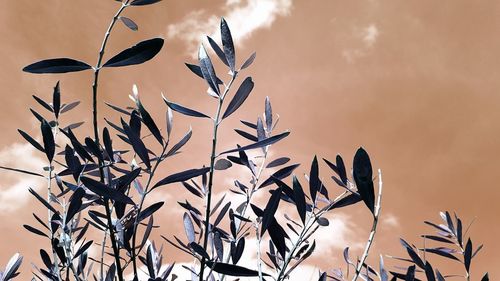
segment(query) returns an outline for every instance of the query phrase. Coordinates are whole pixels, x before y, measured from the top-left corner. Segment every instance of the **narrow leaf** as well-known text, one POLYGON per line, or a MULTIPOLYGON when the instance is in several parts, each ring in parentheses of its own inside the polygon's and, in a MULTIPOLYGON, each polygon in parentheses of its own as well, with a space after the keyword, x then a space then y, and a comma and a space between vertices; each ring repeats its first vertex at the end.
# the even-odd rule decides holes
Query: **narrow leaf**
POLYGON ((123 51, 113 57, 104 64, 103 67, 119 67, 140 64, 145 62, 153 58, 162 48, 165 41, 161 38, 155 38, 143 41, 134 46, 123 51))
POLYGON ((251 77, 247 77, 242 83, 238 89, 223 115, 222 119, 226 118, 234 112, 242 105, 249 95, 252 90, 254 86, 254 82, 253 82, 251 77))
POLYGON ((54 73, 59 73, 76 72, 85 70, 93 68, 91 66, 83 62, 68 58, 58 58, 54 59, 49 59, 40 61, 29 65, 23 68, 23 71, 26 72, 35 74, 54 73))

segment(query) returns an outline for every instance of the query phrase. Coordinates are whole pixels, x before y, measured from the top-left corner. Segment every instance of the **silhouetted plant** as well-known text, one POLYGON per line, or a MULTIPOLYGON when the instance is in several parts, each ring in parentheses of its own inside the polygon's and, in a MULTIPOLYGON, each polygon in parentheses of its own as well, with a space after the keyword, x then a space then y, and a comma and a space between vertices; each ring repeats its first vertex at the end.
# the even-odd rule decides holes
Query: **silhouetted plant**
MULTIPOLYGON (((198 51, 198 63, 185 65, 207 83, 209 96, 215 100, 215 112, 212 116, 176 103, 162 96, 166 106, 166 123, 164 129, 154 120, 142 102, 136 85, 132 90, 133 105, 125 108, 107 103, 120 117, 119 122, 104 117, 106 123, 129 150, 119 150, 113 135, 107 127, 99 130, 98 105, 98 85, 100 71, 106 68, 141 64, 155 57, 162 49, 164 39, 156 38, 143 41, 121 52, 104 62, 104 55, 110 34, 118 20, 135 32, 138 25, 121 14, 129 7, 151 5, 161 0, 123 0, 105 33, 95 66, 71 58, 58 58, 39 61, 22 69, 31 73, 62 73, 92 70, 94 75, 92 90, 93 137, 87 136, 82 141, 73 133, 83 122, 63 126, 63 116, 78 105, 79 101, 62 103, 59 81, 54 88, 51 103, 35 95, 34 100, 51 114, 48 118, 31 108, 32 114, 40 121, 41 143, 24 131, 18 130, 22 137, 46 156, 47 162, 44 175, 18 168, 0 167, 9 170, 47 179, 47 196, 42 196, 30 187, 29 191, 47 210, 47 218, 33 214, 39 226, 23 225, 28 231, 48 239, 50 250, 39 249, 43 267, 34 267, 33 280, 125 280, 127 275, 138 281, 141 271, 139 262, 144 265, 147 281, 174 280, 173 265, 162 265, 162 249, 148 238, 156 227, 153 215, 163 207, 164 201, 145 206, 147 196, 159 187, 172 184, 181 185, 201 201, 194 203, 186 201, 178 203, 185 211, 182 217, 186 238, 162 236, 166 242, 194 258, 192 266, 181 266, 191 273, 193 280, 223 280, 228 276, 281 280, 289 279, 292 272, 313 254, 316 247, 314 235, 319 228, 330 224, 325 215, 338 209, 362 202, 372 214, 373 223, 364 251, 356 262, 350 261, 347 247, 344 252, 347 268, 354 267, 352 281, 359 279, 370 280, 375 276, 384 281, 389 278, 381 257, 379 273, 365 263, 375 237, 381 209, 382 189, 381 171, 374 177, 370 158, 364 148, 359 148, 354 157, 351 177, 340 154, 333 162, 323 158, 326 166, 335 174, 331 177, 339 188, 338 192, 328 188, 320 175, 320 162, 315 155, 303 182, 293 173, 300 164, 291 164, 287 155, 268 162, 269 151, 273 145, 288 136, 289 132, 276 132, 279 116, 274 114, 269 97, 265 99, 263 115, 254 122, 242 120, 243 129, 234 130, 247 144, 235 144, 232 148, 220 149, 218 136, 220 124, 240 108, 255 87, 250 75, 238 82, 240 74, 254 62, 255 52, 238 67, 234 44, 228 24, 223 18, 220 23, 222 46, 208 36, 208 41, 215 54, 229 70, 230 79, 226 83, 218 76, 208 53, 202 44, 198 51), (178 154, 191 137, 191 129, 172 146, 173 112, 211 121, 213 131, 208 163, 183 171, 177 171, 160 180, 155 177, 163 162, 178 154), (214 204, 214 178, 234 165, 243 166, 248 173, 248 179, 238 178, 230 190, 242 203, 235 205, 224 196, 214 204), (257 265, 239 265, 245 249, 256 249, 257 265), (275 215, 282 204, 292 204, 297 214, 285 214, 283 219, 275 215), (266 203, 261 206, 253 199, 256 192, 270 192, 266 203), (102 233, 102 241, 87 240, 87 232, 94 230, 102 233), (88 256, 90 247, 100 247, 99 257, 88 256), (147 144, 144 139, 151 136, 158 145, 147 144), (249 237, 255 237, 257 245, 248 245, 249 237), (378 179, 378 190, 374 186, 373 179, 378 179), (107 254, 114 259, 108 265, 107 254), (237 90, 232 89, 234 83, 239 83, 237 90), (93 270, 93 264, 97 264, 98 270, 93 270)), ((440 230, 439 236, 425 235, 424 239, 457 245, 458 250, 443 248, 416 248, 401 240, 411 259, 397 258, 412 263, 404 274, 391 271, 393 279, 415 280, 416 266, 425 272, 428 281, 445 279, 425 258, 425 253, 431 253, 458 260, 454 253, 462 254, 466 272, 466 279, 470 281, 470 262, 482 246, 473 251, 470 238, 464 245, 461 220, 456 216, 454 223, 447 211, 444 216, 446 225, 429 224, 440 230), (424 253, 424 259, 420 259, 419 252, 424 253)), ((16 276, 22 259, 16 254, 8 264, 0 279, 9 280, 16 276)), ((342 272, 335 270, 333 275, 321 273, 318 280, 346 280, 342 272)))

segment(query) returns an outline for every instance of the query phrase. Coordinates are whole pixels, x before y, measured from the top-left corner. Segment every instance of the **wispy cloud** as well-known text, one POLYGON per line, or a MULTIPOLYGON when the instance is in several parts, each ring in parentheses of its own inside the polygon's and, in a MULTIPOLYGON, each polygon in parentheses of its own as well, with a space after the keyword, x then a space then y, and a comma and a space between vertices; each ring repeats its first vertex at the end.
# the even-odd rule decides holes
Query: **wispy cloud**
POLYGON ((342 53, 343 57, 349 62, 352 63, 357 59, 366 56, 370 50, 376 43, 380 34, 379 29, 376 24, 372 23, 362 28, 356 28, 352 35, 356 39, 355 41, 357 42, 354 47, 349 49, 345 49, 342 53))
MULTIPOLYGON (((246 40, 257 30, 264 28, 269 28, 279 16, 285 16, 289 14, 292 7, 292 0, 227 0, 226 4, 223 8, 224 12, 222 14, 230 26, 232 34, 236 44, 241 44, 246 40)), ((171 39, 176 38, 183 40, 188 44, 188 50, 190 54, 195 54, 197 47, 202 40, 205 34, 211 35, 217 39, 220 37, 218 31, 220 19, 220 15, 209 14, 204 10, 198 10, 190 13, 180 22, 168 26, 167 37, 171 39)))
MULTIPOLYGON (((13 172, 2 172, 2 180, 0 183, 0 212, 12 212, 24 206, 30 199, 29 194, 27 190, 29 186, 35 189, 39 188, 44 184, 44 180, 41 178, 13 172)), ((40 168, 47 165, 39 156, 36 150, 29 144, 15 143, 0 150, 0 165, 9 167, 20 168, 31 171, 39 172, 40 168)))

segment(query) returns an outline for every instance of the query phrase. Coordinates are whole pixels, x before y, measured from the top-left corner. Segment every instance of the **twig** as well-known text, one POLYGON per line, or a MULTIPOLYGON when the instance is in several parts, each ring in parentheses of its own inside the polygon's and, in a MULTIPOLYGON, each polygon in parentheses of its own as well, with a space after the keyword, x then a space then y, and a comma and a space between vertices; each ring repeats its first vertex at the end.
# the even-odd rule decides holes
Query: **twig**
MULTIPOLYGON (((237 76, 236 72, 234 72, 229 83, 226 87, 224 93, 220 96, 217 110, 214 120, 212 145, 210 163, 210 167, 208 184, 206 198, 205 223, 205 229, 203 243, 203 248, 206 249, 208 244, 208 239, 210 232, 209 230, 210 226, 209 219, 210 221, 211 202, 212 190, 214 174, 214 168, 216 156, 216 152, 217 138, 218 128, 220 124, 220 120, 221 111, 224 99, 230 88, 237 76)), ((199 279, 199 281, 203 281, 203 277, 204 269, 207 261, 204 256, 201 261, 199 279)))
POLYGON ((356 268, 356 271, 352 281, 356 281, 359 276, 365 262, 368 256, 370 248, 373 243, 375 236, 379 219, 381 207, 382 191, 383 190, 382 175, 380 168, 378 171, 379 182, 379 186, 377 202, 374 214, 374 217, 371 231, 366 245, 362 256, 356 268))
MULTIPOLYGON (((98 120, 97 101, 98 89, 98 80, 102 62, 106 46, 112 30, 114 26, 120 15, 128 5, 130 0, 126 0, 121 6, 114 16, 106 32, 99 52, 98 59, 96 66, 94 69, 94 80, 92 88, 93 90, 93 123, 94 135, 95 141, 98 146, 100 145, 99 137, 98 120)), ((119 281, 123 281, 123 274, 120 262, 119 249, 114 235, 113 226, 109 204, 109 200, 105 199, 104 202, 108 224, 109 231, 115 259, 117 273, 119 281)), ((99 170, 100 178, 101 182, 104 182, 103 165, 103 161, 99 159, 99 170)))

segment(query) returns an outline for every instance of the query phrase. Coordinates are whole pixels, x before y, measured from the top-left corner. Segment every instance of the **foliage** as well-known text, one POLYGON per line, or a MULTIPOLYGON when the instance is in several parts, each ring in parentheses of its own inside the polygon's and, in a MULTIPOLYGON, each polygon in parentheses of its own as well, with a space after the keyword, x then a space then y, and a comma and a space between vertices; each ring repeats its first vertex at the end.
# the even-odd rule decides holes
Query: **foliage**
MULTIPOLYGON (((243 128, 234 129, 243 141, 225 149, 217 148, 219 125, 235 114, 252 92, 255 81, 249 76, 240 81, 240 74, 254 62, 256 55, 252 53, 240 67, 237 63, 235 47, 228 24, 223 18, 220 23, 222 46, 208 36, 208 42, 216 55, 228 69, 231 78, 226 83, 220 78, 204 45, 200 45, 197 64, 185 64, 191 71, 206 82, 208 94, 216 105, 214 115, 203 113, 162 97, 166 105, 166 124, 162 125, 152 118, 134 85, 131 106, 125 108, 105 103, 119 114, 119 121, 104 117, 107 125, 100 132, 97 108, 98 98, 98 79, 100 71, 110 67, 121 67, 142 64, 154 58, 162 49, 164 42, 161 38, 146 39, 103 62, 107 42, 115 23, 120 21, 133 31, 139 30, 133 19, 121 16, 125 8, 155 4, 160 0, 124 0, 107 29, 95 66, 70 58, 58 58, 39 61, 24 67, 24 71, 37 74, 93 71, 93 135, 80 138, 74 133, 83 123, 63 125, 66 114, 78 105, 79 101, 62 103, 60 84, 55 85, 51 103, 37 96, 32 97, 44 109, 44 114, 30 110, 40 123, 41 143, 24 130, 18 130, 22 137, 47 157, 46 176, 17 168, 1 168, 47 179, 47 194, 45 198, 30 187, 29 191, 49 212, 46 220, 35 214, 36 225, 23 225, 26 230, 47 239, 49 250, 40 249, 42 265, 34 267, 33 276, 34 280, 125 280, 127 275, 138 281, 143 263, 147 280, 175 280, 174 264, 162 265, 162 248, 150 239, 151 233, 158 230, 153 217, 166 205, 161 200, 146 206, 146 197, 156 189, 171 185, 184 188, 197 198, 195 202, 178 202, 184 210, 182 218, 186 237, 162 236, 167 243, 195 259, 191 267, 181 266, 192 274, 192 280, 224 280, 226 276, 281 280, 289 279, 291 273, 312 255, 317 246, 313 236, 321 227, 330 224, 325 214, 359 203, 366 206, 373 219, 372 227, 363 255, 356 262, 350 261, 348 248, 343 252, 348 271, 345 276, 341 270, 319 273, 319 280, 347 280, 351 266, 354 270, 352 279, 374 280, 374 276, 383 281, 390 279, 417 280, 415 276, 423 272, 429 281, 446 279, 419 253, 429 253, 463 263, 469 281, 471 261, 482 247, 474 248, 470 238, 465 238, 461 220, 456 216, 452 219, 448 212, 442 214, 445 224, 441 225, 425 222, 438 230, 438 235, 423 235, 424 239, 456 246, 456 250, 446 247, 416 247, 400 240, 410 258, 395 258, 412 264, 402 273, 385 269, 382 257, 378 271, 365 263, 375 236, 380 215, 382 194, 382 175, 378 170, 378 190, 374 186, 374 178, 370 156, 360 147, 354 156, 351 178, 340 154, 333 162, 323 158, 339 191, 337 195, 321 180, 320 161, 314 156, 304 182, 293 173, 300 164, 292 163, 289 156, 268 159, 270 149, 290 134, 277 131, 278 115, 273 112, 270 99, 266 97, 263 115, 254 122, 241 120, 243 128), (180 140, 173 139, 173 113, 212 121, 213 132, 209 163, 182 171, 174 171, 162 179, 156 177, 162 163, 177 155, 193 135, 190 128, 180 140), (230 190, 240 199, 232 202, 224 196, 214 203, 214 178, 235 165, 244 166, 251 180, 237 178, 230 190), (239 263, 244 251, 257 249, 258 264, 248 267, 239 263), (297 215, 276 216, 284 204, 294 205, 297 215), (269 194, 266 204, 260 205, 253 198, 257 192, 269 194), (99 232, 103 240, 97 241, 87 239, 89 232, 99 232), (99 256, 89 256, 90 248, 100 248, 99 256), (249 245, 250 237, 255 237, 258 245, 249 245)), ((13 280, 23 258, 15 254, 1 275, 0 280, 13 280)))

